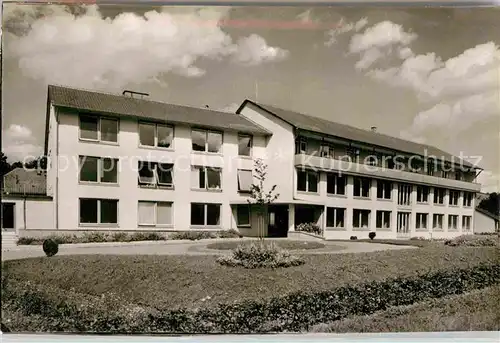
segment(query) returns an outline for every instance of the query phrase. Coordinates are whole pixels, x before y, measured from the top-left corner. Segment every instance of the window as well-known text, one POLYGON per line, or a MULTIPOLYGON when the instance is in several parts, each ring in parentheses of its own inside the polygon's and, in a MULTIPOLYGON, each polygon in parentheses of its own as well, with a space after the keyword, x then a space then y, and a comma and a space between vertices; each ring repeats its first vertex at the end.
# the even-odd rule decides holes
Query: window
POLYGON ((370 195, 371 180, 367 178, 358 177, 354 177, 354 196, 357 197, 363 197, 368 198, 370 195))
POLYGON ((118 159, 104 158, 93 157, 87 156, 79 156, 79 166, 80 170, 79 181, 84 182, 105 183, 114 184, 118 183, 118 159))
POLYGON ((386 165, 388 169, 395 169, 395 164, 394 157, 392 156, 387 156, 385 157, 386 161, 386 165))
POLYGON ((434 204, 444 204, 444 202, 445 190, 441 188, 435 188, 434 191, 434 204))
POLYGON ((355 148, 349 147, 346 150, 347 154, 351 159, 351 161, 355 160, 359 157, 360 153, 360 150, 355 148))
POLYGON ((220 225, 220 210, 221 204, 209 204, 191 203, 191 225, 208 226, 216 226, 220 225))
POLYGON ((222 190, 221 183, 221 169, 219 168, 206 167, 198 166, 194 166, 192 169, 192 173, 191 180, 192 188, 197 189, 218 190, 222 190))
POLYGON ((423 230, 427 229, 428 214, 426 213, 417 213, 416 216, 416 229, 419 230, 423 230))
POLYGON ((448 229, 451 230, 458 230, 458 215, 449 215, 448 218, 448 229))
POLYGON ((377 166, 378 164, 378 160, 376 156, 370 155, 371 156, 367 156, 365 160, 366 164, 372 166, 377 166))
POLYGON ((341 208, 327 207, 327 210, 326 217, 327 222, 326 226, 332 228, 344 228, 345 224, 345 209, 341 208))
POLYGON ((174 130, 172 126, 162 124, 146 123, 139 123, 139 137, 140 145, 145 146, 165 148, 170 148, 173 146, 174 130))
POLYGON ((433 228, 436 230, 442 230, 443 228, 443 221, 444 215, 442 214, 433 214, 433 228))
POLYGON ((426 169, 427 175, 432 176, 434 175, 434 172, 435 168, 433 163, 430 159, 428 162, 427 160, 426 169))
POLYGON ((118 224, 118 200, 106 199, 83 199, 82 197, 79 201, 80 224, 92 224, 96 225, 101 224, 118 224))
POLYGON ((296 144, 295 150, 296 154, 305 154, 307 149, 307 139, 304 137, 297 137, 295 141, 295 146, 296 144))
POLYGON ((445 170, 441 171, 441 177, 444 178, 448 178, 449 176, 449 172, 447 171, 443 171, 445 170))
POLYGON ((138 162, 138 181, 139 185, 160 186, 171 188, 173 187, 173 164, 152 162, 138 162))
POLYGON ((451 191, 450 189, 449 194, 449 205, 456 206, 458 206, 459 194, 459 192, 457 191, 451 191))
POLYGON ((252 136, 240 134, 239 136, 238 134, 238 155, 241 156, 251 156, 252 154, 252 150, 253 140, 252 136))
POLYGON ((172 209, 172 202, 161 202, 139 201, 138 204, 138 225, 159 226, 169 226, 173 224, 172 217, 173 212, 172 209))
POLYGON ((462 230, 465 231, 469 231, 471 230, 472 216, 462 216, 462 230))
POLYGON ((346 176, 332 173, 327 173, 327 194, 345 195, 346 193, 346 176))
POLYGON ((369 222, 370 210, 353 209, 353 227, 356 228, 360 228, 367 229, 369 226, 369 222))
POLYGON ((403 205, 407 206, 411 205, 411 201, 412 185, 406 184, 399 184, 398 187, 398 205, 403 205))
POLYGON ((237 226, 242 227, 249 227, 250 225, 250 206, 248 205, 237 205, 237 226))
POLYGON ((197 151, 215 153, 220 153, 222 149, 222 133, 213 131, 202 130, 198 130, 192 129, 192 150, 197 151))
POLYGON ((298 191, 309 192, 317 193, 318 191, 318 186, 319 176, 317 172, 306 170, 297 170, 297 189, 298 191))
POLYGON ((428 201, 429 191, 429 187, 425 186, 417 186, 417 202, 420 203, 427 203, 428 201))
POLYGON ((377 198, 380 199, 391 199, 392 186, 392 182, 379 180, 377 182, 377 198))
POLYGON ((252 170, 244 170, 240 169, 237 174, 238 180, 238 191, 241 192, 251 192, 252 188, 253 180, 252 170))
POLYGON ((96 116, 86 115, 80 115, 79 119, 80 133, 80 139, 87 140, 116 143, 118 141, 118 120, 116 119, 104 118, 96 116))
POLYGON ((326 158, 333 158, 334 156, 334 149, 332 145, 327 143, 325 143, 323 142, 320 147, 320 156, 326 158))
POLYGON ((463 181, 464 177, 463 178, 463 173, 459 170, 458 169, 455 173, 455 180, 463 181))
POLYGON ((463 206, 466 207, 471 207, 472 205, 473 193, 468 192, 464 192, 463 197, 463 206))
POLYGON ((391 211, 377 211, 376 214, 376 228, 387 229, 389 229, 391 225, 391 211))

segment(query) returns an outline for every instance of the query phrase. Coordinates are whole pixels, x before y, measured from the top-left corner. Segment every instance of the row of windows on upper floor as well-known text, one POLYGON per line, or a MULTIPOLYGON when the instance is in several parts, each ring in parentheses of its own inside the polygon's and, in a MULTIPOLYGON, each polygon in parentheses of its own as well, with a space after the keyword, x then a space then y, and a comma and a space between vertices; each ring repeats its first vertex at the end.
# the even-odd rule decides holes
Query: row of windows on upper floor
MULTIPOLYGON (((87 156, 79 156, 79 181, 84 183, 108 185, 118 184, 118 179, 119 159, 106 158, 87 156)), ((142 187, 166 189, 174 189, 174 165, 170 163, 163 163, 139 161, 137 165, 137 175, 138 185, 142 187)), ((222 191, 222 168, 209 167, 203 166, 191 166, 190 170, 191 174, 191 189, 204 190, 222 191)), ((238 192, 251 192, 251 187, 253 183, 253 177, 252 170, 246 169, 237 169, 237 186, 238 192)))
POLYGON ((323 158, 328 158, 340 160, 345 160, 367 165, 411 172, 444 178, 470 182, 475 178, 475 173, 465 168, 454 168, 450 166, 444 168, 437 158, 429 158, 425 163, 422 157, 416 156, 411 157, 399 155, 388 155, 380 153, 373 153, 373 151, 364 151, 360 149, 341 145, 300 136, 295 140, 295 153, 298 154, 316 155, 323 158), (363 159, 360 157, 366 155, 363 159))
MULTIPOLYGON (((110 143, 118 143, 119 119, 86 115, 79 115, 79 136, 81 140, 110 143)), ((154 148, 173 149, 175 126, 164 124, 143 122, 139 121, 138 125, 139 139, 139 144, 143 147, 154 148)), ((223 136, 222 132, 212 130, 192 129, 191 134, 192 146, 192 150, 201 152, 218 153, 222 153, 223 136)), ((252 135, 246 134, 238 134, 238 156, 252 156, 252 151, 253 139, 252 135)))
MULTIPOLYGON (((411 205, 412 199, 411 195, 413 190, 414 184, 398 183, 380 179, 376 179, 377 199, 388 200, 392 199, 393 184, 397 184, 397 200, 399 205, 411 205)), ((315 194, 319 193, 319 187, 320 173, 315 171, 297 169, 297 191, 311 193, 315 194)), ((326 190, 327 194, 347 196, 347 175, 328 172, 326 174, 326 190)), ((454 206, 458 206, 461 191, 449 190, 438 187, 434 187, 433 198, 433 204, 444 205, 444 199, 447 192, 449 205, 454 206)), ((364 177, 353 177, 353 196, 361 198, 371 198, 371 193, 372 179, 364 177)), ((430 187, 422 185, 416 185, 417 203, 429 203, 430 187)), ((463 192, 462 206, 467 207, 472 207, 473 193, 469 192, 463 192)))

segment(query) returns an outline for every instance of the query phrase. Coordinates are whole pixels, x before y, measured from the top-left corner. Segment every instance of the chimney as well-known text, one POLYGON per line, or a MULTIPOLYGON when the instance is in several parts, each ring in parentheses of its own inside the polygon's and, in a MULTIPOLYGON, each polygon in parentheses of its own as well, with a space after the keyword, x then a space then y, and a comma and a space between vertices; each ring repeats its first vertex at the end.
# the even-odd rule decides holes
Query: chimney
POLYGON ((377 127, 376 126, 372 126, 371 129, 372 132, 377 132, 377 127))
POLYGON ((123 95, 129 94, 130 97, 134 98, 134 95, 136 95, 140 98, 142 99, 149 96, 149 93, 138 92, 129 90, 125 90, 122 92, 122 96, 123 95))

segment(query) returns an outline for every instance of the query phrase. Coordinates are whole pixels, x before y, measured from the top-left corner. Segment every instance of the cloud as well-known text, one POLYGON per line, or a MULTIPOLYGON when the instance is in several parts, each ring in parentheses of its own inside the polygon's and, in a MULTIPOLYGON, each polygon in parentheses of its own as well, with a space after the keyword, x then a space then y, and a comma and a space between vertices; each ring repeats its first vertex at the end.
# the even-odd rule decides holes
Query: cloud
POLYGON ((157 83, 163 74, 174 73, 187 77, 201 77, 207 72, 196 63, 203 59, 221 60, 230 57, 234 62, 249 66, 281 60, 287 57, 288 52, 280 48, 268 46, 265 40, 257 35, 251 35, 234 43, 231 37, 221 29, 219 24, 228 14, 228 8, 196 8, 168 9, 147 12, 142 16, 132 13, 122 13, 112 19, 103 17, 96 5, 86 6, 17 6, 10 4, 5 11, 5 29, 12 34, 7 47, 10 56, 18 58, 20 68, 24 74, 47 83, 53 83, 86 88, 104 88, 110 90, 118 90, 130 83, 153 82, 157 83))
POLYGON ((404 31, 401 25, 396 24, 389 21, 384 21, 366 29, 364 33, 355 34, 351 39, 349 47, 350 53, 361 53, 373 48, 383 48, 398 44, 405 46, 409 44, 417 38, 417 34, 406 32, 404 31))
POLYGON ((500 173, 495 173, 490 171, 484 170, 479 175, 477 179, 477 182, 481 184, 481 192, 486 193, 496 192, 500 192, 500 173))
POLYGON ((238 48, 233 55, 233 60, 244 65, 256 65, 270 61, 280 61, 288 57, 288 51, 275 47, 268 46, 265 40, 261 36, 254 34, 250 35, 250 36, 243 38, 238 41, 238 48))
POLYGON ((8 158, 9 162, 22 161, 26 158, 28 160, 42 155, 43 151, 42 147, 35 144, 35 140, 30 129, 22 125, 12 124, 10 127, 2 132, 2 151, 8 158))
POLYGON ((362 18, 356 22, 346 23, 343 17, 338 24, 336 28, 329 31, 328 32, 329 39, 325 43, 326 46, 331 46, 337 42, 337 37, 342 35, 353 31, 357 32, 363 29, 368 23, 368 18, 362 18))

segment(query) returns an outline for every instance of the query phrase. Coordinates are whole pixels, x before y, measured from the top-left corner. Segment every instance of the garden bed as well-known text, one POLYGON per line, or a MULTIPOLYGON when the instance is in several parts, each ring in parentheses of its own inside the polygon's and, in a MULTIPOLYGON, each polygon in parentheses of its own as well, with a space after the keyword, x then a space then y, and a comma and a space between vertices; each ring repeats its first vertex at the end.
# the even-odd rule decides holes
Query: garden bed
POLYGON ((368 253, 336 254, 316 254, 303 256, 306 265, 282 269, 256 270, 221 266, 216 262, 217 256, 162 256, 158 255, 140 256, 78 255, 8 261, 4 262, 2 268, 2 276, 8 280, 27 281, 56 287, 63 291, 73 289, 77 292, 93 295, 100 295, 110 292, 114 292, 134 303, 165 308, 185 307, 190 308, 213 306, 222 303, 230 303, 236 301, 266 299, 299 291, 317 291, 330 290, 335 287, 385 279, 392 277, 409 276, 424 272, 457 268, 465 268, 483 263, 498 263, 498 250, 493 247, 450 247, 442 245, 434 248, 383 251, 368 253))
MULTIPOLYGON (((310 241, 292 240, 264 240, 261 244, 268 245, 273 244, 283 249, 292 250, 307 250, 324 248, 325 244, 317 242, 310 241)), ((223 242, 211 243, 207 245, 207 249, 222 250, 231 250, 242 244, 260 244, 260 242, 253 240, 244 240, 240 241, 235 241, 223 242)), ((338 246, 338 250, 346 249, 345 247, 338 246)))
POLYGON ((453 331, 498 331, 500 327, 499 317, 500 309, 500 298, 499 285, 459 295, 453 295, 438 299, 434 299, 408 306, 394 307, 371 315, 351 317, 327 324, 318 324, 309 331, 315 332, 334 333, 358 333, 369 332, 373 333, 388 332, 430 332, 453 331))

